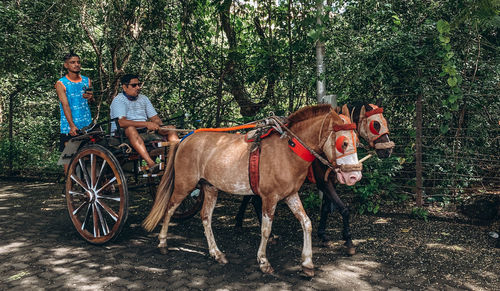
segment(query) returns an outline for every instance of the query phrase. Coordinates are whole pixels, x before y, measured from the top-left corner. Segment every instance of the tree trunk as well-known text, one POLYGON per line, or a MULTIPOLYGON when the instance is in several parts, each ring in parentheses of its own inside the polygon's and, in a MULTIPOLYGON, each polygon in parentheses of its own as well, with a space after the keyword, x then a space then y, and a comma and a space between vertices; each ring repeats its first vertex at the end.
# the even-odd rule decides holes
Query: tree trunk
POLYGON ((224 82, 230 87, 230 91, 240 108, 241 115, 245 117, 252 117, 270 101, 265 99, 257 103, 251 101, 251 97, 245 87, 245 83, 240 73, 240 66, 238 48, 235 32, 230 23, 230 9, 232 4, 232 0, 224 0, 220 12, 221 26, 227 38, 231 53, 229 53, 225 66, 224 82))

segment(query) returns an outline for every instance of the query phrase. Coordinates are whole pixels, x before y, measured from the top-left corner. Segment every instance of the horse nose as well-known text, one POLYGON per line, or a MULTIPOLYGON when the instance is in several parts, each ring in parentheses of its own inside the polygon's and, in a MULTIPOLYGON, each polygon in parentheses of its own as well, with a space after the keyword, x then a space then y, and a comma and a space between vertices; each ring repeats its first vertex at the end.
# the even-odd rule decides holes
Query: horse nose
POLYGON ((357 182, 361 180, 362 176, 362 173, 360 172, 358 173, 351 173, 348 177, 348 183, 349 181, 348 185, 353 185, 357 182))

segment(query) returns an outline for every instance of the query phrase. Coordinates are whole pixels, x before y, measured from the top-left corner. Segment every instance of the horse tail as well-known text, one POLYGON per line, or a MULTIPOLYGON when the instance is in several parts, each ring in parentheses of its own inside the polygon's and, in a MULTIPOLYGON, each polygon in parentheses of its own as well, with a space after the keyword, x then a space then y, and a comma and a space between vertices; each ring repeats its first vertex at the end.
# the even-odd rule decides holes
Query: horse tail
POLYGON ((147 231, 152 231, 163 218, 166 211, 169 200, 173 192, 175 176, 174 171, 174 162, 175 156, 179 143, 170 146, 167 164, 164 171, 165 174, 163 175, 159 185, 157 191, 154 203, 152 208, 149 214, 143 222, 142 225, 147 231))

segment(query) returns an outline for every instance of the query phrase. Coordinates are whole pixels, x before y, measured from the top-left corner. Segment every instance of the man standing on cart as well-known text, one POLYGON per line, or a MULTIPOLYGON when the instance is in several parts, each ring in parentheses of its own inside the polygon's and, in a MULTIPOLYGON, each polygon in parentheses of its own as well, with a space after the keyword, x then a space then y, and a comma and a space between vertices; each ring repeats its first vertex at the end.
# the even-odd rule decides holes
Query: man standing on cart
MULTIPOLYGON (((62 152, 66 144, 70 139, 78 134, 77 131, 82 128, 89 125, 92 121, 91 114, 88 101, 93 101, 93 94, 91 89, 91 83, 90 78, 80 75, 81 67, 80 58, 77 54, 70 52, 63 57, 64 67, 67 71, 66 75, 58 80, 55 85, 56 90, 60 103, 60 144, 59 148, 62 152)), ((65 174, 67 172, 68 164, 64 165, 65 174)))
MULTIPOLYGON (((121 128, 124 128, 125 134, 128 138, 131 145, 147 163, 145 169, 151 173, 158 171, 158 165, 150 156, 146 149, 143 138, 147 131, 157 131, 162 135, 167 135, 167 141, 175 141, 179 139, 175 131, 165 130, 159 130, 163 124, 156 111, 148 98, 140 93, 142 86, 138 75, 132 74, 126 74, 121 79, 123 92, 114 97, 110 109, 110 113, 111 119, 118 118, 118 122, 121 128)), ((114 123, 112 123, 111 131, 114 132, 116 128, 114 123)), ((173 129, 173 126, 168 126, 168 128, 173 129)))

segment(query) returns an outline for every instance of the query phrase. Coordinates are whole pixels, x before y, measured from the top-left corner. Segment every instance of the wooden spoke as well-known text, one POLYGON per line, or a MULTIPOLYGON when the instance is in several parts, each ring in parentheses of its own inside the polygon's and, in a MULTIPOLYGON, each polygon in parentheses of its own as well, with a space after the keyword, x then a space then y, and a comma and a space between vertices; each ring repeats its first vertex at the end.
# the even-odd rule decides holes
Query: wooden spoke
POLYGON ((96 175, 96 156, 93 154, 91 154, 90 157, 91 169, 90 180, 91 184, 91 188, 94 188, 96 184, 93 183, 95 183, 96 175))
POLYGON ((101 226, 103 233, 103 235, 107 235, 109 232, 109 228, 103 216, 99 207, 98 203, 95 203, 95 206, 94 206, 97 211, 97 214, 99 218, 99 222, 101 226))
POLYGON ((100 237, 101 235, 99 225, 99 220, 97 211, 96 207, 97 208, 95 204, 92 204, 92 213, 93 225, 93 229, 94 237, 100 237))
POLYGON ((85 228, 86 221, 88 221, 90 213, 91 205, 92 204, 88 204, 87 210, 85 216, 85 217, 82 224, 81 229, 82 230, 86 229, 85 228))
POLYGON ((85 205, 89 205, 87 201, 84 202, 72 212, 73 215, 77 215, 83 208, 85 205))
POLYGON ((115 180, 116 182, 116 177, 113 177, 113 178, 98 190, 97 189, 96 193, 99 193, 104 189, 109 186, 111 186, 111 185, 115 180))
POLYGON ((84 185, 83 181, 78 177, 74 175, 71 175, 70 178, 71 179, 77 183, 79 185, 86 191, 87 191, 90 189, 84 185))
POLYGON ((107 161, 105 160, 103 160, 102 163, 99 173, 96 175, 98 175, 97 180, 95 184, 96 185, 98 185, 102 176, 103 176, 103 172, 106 165, 107 165, 107 161))
POLYGON ((84 159, 79 159, 80 168, 84 176, 85 180, 87 184, 87 189, 90 189, 91 187, 89 179, 89 177, 85 163, 83 160, 84 159))
POLYGON ((99 201, 98 199, 97 204, 103 208, 114 221, 117 221, 118 219, 118 213, 117 215, 113 209, 112 209, 106 204, 101 201, 99 201))

